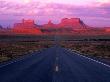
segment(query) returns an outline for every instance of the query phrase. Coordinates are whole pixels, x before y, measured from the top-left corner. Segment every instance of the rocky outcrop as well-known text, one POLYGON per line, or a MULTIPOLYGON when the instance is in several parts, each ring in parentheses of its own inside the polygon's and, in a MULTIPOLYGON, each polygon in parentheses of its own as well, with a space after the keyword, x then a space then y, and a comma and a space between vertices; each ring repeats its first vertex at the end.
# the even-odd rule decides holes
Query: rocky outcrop
POLYGON ((86 28, 86 25, 83 23, 84 22, 79 19, 81 18, 69 18, 71 19, 67 18, 63 18, 65 19, 62 19, 60 25, 59 23, 59 27, 63 27, 77 29, 82 29, 86 28))
MULTIPOLYGON (((66 34, 77 35, 101 35, 110 34, 110 28, 100 28, 90 27, 85 24, 84 23, 80 18, 63 18, 59 24, 56 24, 52 23, 51 19, 47 24, 41 25, 36 25, 34 21, 35 20, 25 20, 23 19, 21 23, 15 23, 13 28, 11 29, 1 29, 0 31, 1 34, 8 34, 6 33, 11 34, 35 34, 33 35, 37 34, 35 35, 43 34, 47 35, 54 34, 60 34, 58 35, 62 34, 66 34)), ((2 28, 2 26, 0 27, 1 28, 2 28)))
POLYGON ((69 18, 71 19, 67 18, 63 18, 59 24, 53 24, 50 20, 47 25, 46 23, 43 27, 43 28, 40 29, 45 33, 57 33, 61 34, 62 33, 64 34, 67 33, 65 34, 69 33, 73 33, 75 31, 86 31, 87 26, 83 23, 84 22, 79 19, 81 18, 69 18))
POLYGON ((14 24, 14 28, 12 29, 14 33, 19 34, 41 34, 42 33, 40 29, 36 27, 38 26, 35 24, 33 20, 25 20, 23 19, 22 23, 18 23, 14 24))
POLYGON ((105 31, 110 33, 110 27, 105 27, 105 29, 104 27, 105 31))
POLYGON ((43 25, 44 28, 50 28, 50 29, 55 27, 55 24, 51 22, 53 21, 49 20, 48 23, 43 25))

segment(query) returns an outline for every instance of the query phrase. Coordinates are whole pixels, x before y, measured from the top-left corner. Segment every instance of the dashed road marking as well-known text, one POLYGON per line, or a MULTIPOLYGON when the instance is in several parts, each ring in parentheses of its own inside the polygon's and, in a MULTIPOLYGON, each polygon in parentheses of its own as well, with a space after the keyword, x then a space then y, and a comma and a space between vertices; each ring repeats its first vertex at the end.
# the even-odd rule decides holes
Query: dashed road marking
POLYGON ((57 56, 56 58, 57 62, 59 58, 57 56))
POLYGON ((90 60, 98 63, 110 68, 110 65, 108 65, 104 63, 94 59, 88 57, 78 54, 80 56, 90 60))
POLYGON ((59 69, 58 65, 56 65, 55 70, 57 73, 59 70, 59 69))
POLYGON ((2 68, 11 64, 22 61, 23 60, 28 57, 28 58, 34 56, 34 54, 32 53, 29 54, 33 54, 29 56, 28 54, 26 57, 22 57, 14 60, 2 65, 0 65, 0 68, 2 68))

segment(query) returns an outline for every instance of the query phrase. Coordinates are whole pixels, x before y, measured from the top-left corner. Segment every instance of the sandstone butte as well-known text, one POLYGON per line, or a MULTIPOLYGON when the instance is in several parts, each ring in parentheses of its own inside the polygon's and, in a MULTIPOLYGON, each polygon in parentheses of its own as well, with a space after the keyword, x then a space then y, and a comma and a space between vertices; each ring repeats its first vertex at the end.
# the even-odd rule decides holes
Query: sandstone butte
POLYGON ((52 22, 50 19, 48 23, 43 25, 39 25, 35 24, 34 20, 30 20, 29 18, 29 20, 25 20, 23 19, 21 23, 15 23, 13 28, 11 29, 7 29, 3 30, 2 26, 0 26, 0 34, 6 33, 15 34, 34 34, 36 35, 47 34, 45 33, 50 34, 55 34, 53 33, 64 34, 68 33, 75 34, 83 34, 87 35, 88 33, 88 35, 92 34, 90 35, 99 34, 110 34, 110 28, 99 28, 91 27, 87 25, 79 18, 63 18, 59 24, 56 24, 52 23, 52 22))
POLYGON ((42 32, 41 31, 34 22, 34 20, 24 20, 23 18, 22 23, 15 23, 13 29, 12 29, 14 33, 19 34, 41 34, 42 32))

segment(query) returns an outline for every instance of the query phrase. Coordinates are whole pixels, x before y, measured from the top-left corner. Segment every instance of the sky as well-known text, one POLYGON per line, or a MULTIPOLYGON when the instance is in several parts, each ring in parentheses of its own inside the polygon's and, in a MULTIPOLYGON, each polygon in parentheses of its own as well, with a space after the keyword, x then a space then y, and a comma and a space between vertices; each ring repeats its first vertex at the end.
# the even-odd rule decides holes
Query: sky
POLYGON ((48 20, 52 20, 55 23, 59 23, 61 19, 66 17, 67 18, 81 18, 86 24, 90 26, 101 27, 110 27, 110 0, 0 0, 0 25, 6 26, 10 26, 17 22, 20 22, 22 18, 27 19, 33 19, 38 24, 43 24, 48 22, 48 20))

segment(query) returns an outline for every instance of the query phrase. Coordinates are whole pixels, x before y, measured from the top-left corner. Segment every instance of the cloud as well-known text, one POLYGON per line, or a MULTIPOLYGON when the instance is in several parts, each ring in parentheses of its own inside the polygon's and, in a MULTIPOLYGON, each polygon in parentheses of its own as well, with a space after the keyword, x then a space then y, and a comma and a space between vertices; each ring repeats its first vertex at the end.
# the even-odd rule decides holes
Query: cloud
POLYGON ((7 16, 6 17, 8 16, 9 19, 14 19, 18 18, 29 17, 29 16, 34 18, 34 16, 39 16, 40 18, 44 17, 48 19, 49 18, 53 18, 57 19, 65 17, 79 17, 83 19, 97 20, 101 19, 99 20, 105 20, 107 21, 110 16, 110 4, 108 1, 107 3, 103 2, 98 2, 98 1, 88 5, 75 5, 69 4, 59 3, 51 2, 53 3, 48 3, 37 1, 34 0, 29 3, 22 4, 18 2, 15 3, 13 0, 7 1, 5 0, 6 1, 1 0, 3 1, 0 1, 0 17, 1 15, 5 15, 6 16, 2 16, 1 19, 7 19, 3 17, 7 16))
POLYGON ((61 15, 59 14, 64 15, 70 15, 74 14, 72 15, 76 14, 79 15, 77 14, 82 15, 80 14, 85 15, 96 16, 94 15, 99 16, 101 16, 106 14, 106 16, 110 16, 108 14, 110 13, 109 10, 110 10, 110 6, 109 6, 110 4, 102 4, 99 6, 98 7, 96 3, 96 7, 95 5, 87 6, 77 6, 65 4, 53 3, 47 3, 35 2, 37 3, 31 2, 32 3, 23 4, 11 2, 2 1, 0 6, 0 13, 5 14, 12 14, 17 15, 15 14, 24 15, 47 15, 45 16, 52 15, 61 15))

